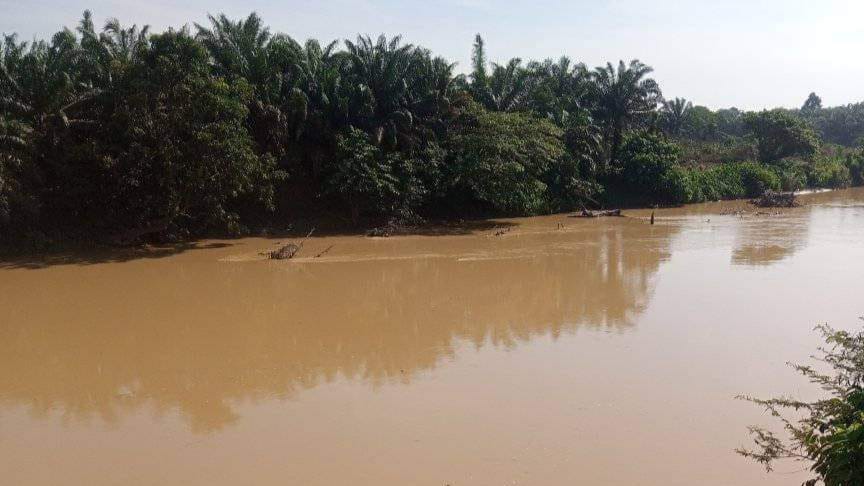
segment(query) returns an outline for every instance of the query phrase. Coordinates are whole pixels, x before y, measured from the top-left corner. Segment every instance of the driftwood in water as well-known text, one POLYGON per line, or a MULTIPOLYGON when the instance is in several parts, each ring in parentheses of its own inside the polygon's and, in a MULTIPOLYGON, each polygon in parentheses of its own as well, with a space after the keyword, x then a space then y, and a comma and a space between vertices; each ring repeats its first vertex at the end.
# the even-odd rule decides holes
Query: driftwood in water
POLYGON ((331 245, 324 250, 316 255, 315 256, 314 258, 319 258, 329 252, 333 247, 333 245, 331 245))
POLYGON ((604 210, 593 210, 583 209, 579 216, 584 217, 588 217, 592 218, 601 217, 618 217, 622 216, 620 209, 604 210))
POLYGON ((270 259, 280 260, 291 259, 301 250, 306 239, 307 239, 311 236, 315 229, 314 228, 298 244, 292 243, 282 246, 279 249, 263 253, 270 259))
POLYGON ((794 207, 798 205, 795 194, 794 192, 782 192, 766 191, 761 196, 750 201, 753 204, 759 207, 794 207))

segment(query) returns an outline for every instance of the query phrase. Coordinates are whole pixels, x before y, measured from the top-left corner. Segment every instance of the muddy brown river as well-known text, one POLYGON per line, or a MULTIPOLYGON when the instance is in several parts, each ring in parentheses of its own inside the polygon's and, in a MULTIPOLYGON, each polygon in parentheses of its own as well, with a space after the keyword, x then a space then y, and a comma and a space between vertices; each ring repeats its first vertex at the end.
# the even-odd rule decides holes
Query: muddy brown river
POLYGON ((625 211, 626 218, 577 219, 562 215, 467 224, 389 238, 331 236, 310 238, 294 261, 268 261, 258 254, 286 239, 211 240, 183 246, 0 261, 0 484, 20 486, 185 485, 431 485, 681 485, 720 486, 800 484, 805 465, 786 463, 770 476, 732 451, 748 442, 746 425, 773 423, 756 407, 733 399, 737 394, 813 396, 816 392, 784 363, 806 358, 820 342, 812 327, 823 322, 852 329, 864 313, 864 189, 805 195, 803 207, 758 215, 743 203, 725 202, 658 211, 656 225, 648 225, 646 211, 625 211))

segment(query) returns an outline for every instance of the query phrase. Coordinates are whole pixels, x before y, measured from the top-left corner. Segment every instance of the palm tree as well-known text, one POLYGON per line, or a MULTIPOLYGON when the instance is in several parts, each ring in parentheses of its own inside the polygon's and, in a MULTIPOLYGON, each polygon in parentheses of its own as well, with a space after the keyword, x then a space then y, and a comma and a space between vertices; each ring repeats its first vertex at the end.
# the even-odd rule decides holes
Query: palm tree
POLYGON ((646 121, 655 110, 662 95, 659 87, 655 80, 645 77, 654 70, 637 60, 633 60, 627 65, 621 60, 617 68, 610 63, 603 67, 599 67, 591 74, 594 109, 598 120, 602 122, 607 149, 607 160, 610 165, 617 161, 618 152, 622 142, 624 131, 632 126, 646 121))
POLYGON ((129 28, 123 28, 116 18, 106 21, 102 33, 96 33, 90 10, 85 12, 77 30, 81 36, 79 55, 82 72, 82 81, 88 83, 90 88, 94 93, 100 90, 110 88, 115 82, 117 77, 127 72, 135 63, 139 61, 149 46, 149 26, 145 26, 139 30, 136 24, 129 28))
POLYGON ((487 101, 486 97, 488 93, 488 76, 486 66, 487 63, 485 49, 485 42, 479 33, 475 35, 475 39, 472 50, 472 71, 466 84, 467 91, 473 96, 473 98, 482 104, 486 105, 487 101))
POLYGON ((488 81, 487 102, 487 108, 494 111, 519 111, 527 108, 527 97, 529 88, 528 81, 528 72, 521 64, 521 59, 513 58, 506 65, 492 64, 493 69, 488 81))
POLYGON ((63 154, 69 150, 63 143, 63 135, 72 129, 93 126, 94 121, 84 118, 86 106, 93 100, 93 91, 82 81, 80 47, 73 33, 66 28, 54 36, 50 42, 19 43, 14 35, 5 36, 0 51, 0 220, 9 220, 12 206, 26 205, 33 214, 38 213, 37 195, 47 180, 63 180, 64 171, 63 154))
POLYGON ((420 93, 420 102, 433 102, 440 111, 448 111, 450 107, 451 99, 456 90, 455 79, 453 74, 456 64, 449 62, 442 57, 433 57, 426 52, 420 66, 418 79, 422 87, 416 88, 420 93))
POLYGON ((528 72, 521 64, 521 59, 513 58, 508 63, 503 65, 492 63, 492 72, 488 74, 485 47, 485 43, 481 36, 476 34, 472 57, 472 72, 469 77, 471 82, 467 87, 474 99, 488 109, 495 111, 515 111, 525 109, 529 86, 528 81, 528 72))
POLYGON ((662 103, 662 112, 663 122, 669 135, 677 136, 693 107, 692 103, 683 98, 676 98, 670 101, 664 100, 662 103))
POLYGON ((342 88, 342 77, 341 66, 344 56, 339 56, 337 51, 338 41, 333 41, 322 48, 317 40, 309 40, 302 46, 287 37, 285 39, 291 44, 292 60, 286 75, 288 82, 285 89, 290 88, 289 98, 294 99, 293 105, 304 108, 308 117, 307 123, 315 134, 331 133, 347 122, 348 110, 348 100, 342 88))
POLYGON ((388 41, 382 34, 374 43, 368 36, 358 36, 356 42, 346 40, 347 60, 344 66, 345 76, 349 78, 351 122, 367 130, 378 144, 385 142, 394 147, 413 127, 415 118, 412 108, 410 86, 419 69, 423 59, 423 51, 410 44, 401 45, 401 36, 394 37, 388 41))
POLYGON ((52 128, 63 128, 88 122, 73 117, 92 94, 80 85, 80 77, 77 67, 78 45, 74 35, 69 29, 56 33, 50 44, 40 41, 29 45, 25 42, 19 43, 14 35, 6 35, 0 60, 0 109, 6 119, 16 120, 38 130, 52 128))
POLYGON ((531 111, 538 115, 549 119, 561 127, 568 124, 567 119, 584 109, 588 104, 588 79, 586 67, 582 63, 573 64, 571 60, 564 55, 556 62, 549 59, 542 62, 533 62, 528 65, 529 91, 527 98, 527 103, 531 111))
POLYGON ((331 156, 337 132, 348 124, 349 99, 343 84, 342 68, 346 56, 336 50, 339 41, 334 41, 322 47, 317 40, 308 40, 303 46, 287 36, 278 36, 273 41, 275 50, 283 51, 290 61, 283 74, 284 83, 282 87, 280 113, 284 114, 283 121, 288 123, 293 134, 293 141, 301 146, 295 152, 305 163, 306 171, 315 180, 319 177, 323 163, 331 156))
MULTIPOLYGON (((260 91, 273 79, 274 70, 270 68, 270 41, 272 37, 268 28, 264 27, 260 17, 253 12, 245 19, 233 21, 223 14, 216 17, 207 15, 212 27, 208 28, 196 23, 197 32, 196 37, 207 49, 211 55, 216 73, 224 76, 238 76, 244 78, 260 91)), ((261 95, 269 94, 265 90, 261 95)))
POLYGON ((196 24, 197 32, 196 37, 209 52, 215 74, 228 78, 243 78, 254 88, 254 95, 249 102, 251 131, 260 148, 279 157, 283 156, 292 140, 297 141, 303 132, 309 113, 309 98, 301 87, 292 85, 291 76, 298 65, 298 59, 304 56, 303 48, 291 38, 282 34, 272 35, 268 28, 264 27, 260 17, 254 12, 244 19, 233 21, 222 13, 218 17, 208 16, 211 26, 207 27, 196 24))

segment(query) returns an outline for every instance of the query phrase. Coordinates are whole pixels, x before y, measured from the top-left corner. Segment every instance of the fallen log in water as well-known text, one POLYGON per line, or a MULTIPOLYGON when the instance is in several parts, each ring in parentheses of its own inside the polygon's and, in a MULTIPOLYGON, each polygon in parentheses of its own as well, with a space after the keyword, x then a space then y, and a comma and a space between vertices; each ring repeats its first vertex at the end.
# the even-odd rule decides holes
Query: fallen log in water
POLYGON ((591 218, 602 217, 622 217, 621 209, 604 210, 593 210, 583 209, 580 214, 581 217, 587 217, 591 218))
POLYGON ((262 253, 270 259, 281 260, 290 259, 294 257, 302 248, 305 241, 307 239, 311 236, 315 229, 314 228, 298 243, 300 244, 290 243, 272 251, 262 253))
POLYGON ((293 258, 296 253, 300 250, 301 246, 293 243, 290 243, 286 245, 279 248, 279 249, 268 252, 268 258, 272 259, 281 260, 293 258))
POLYGON ((761 196, 750 201, 753 204, 759 207, 793 207, 797 206, 796 196, 794 192, 785 192, 765 191, 761 196))

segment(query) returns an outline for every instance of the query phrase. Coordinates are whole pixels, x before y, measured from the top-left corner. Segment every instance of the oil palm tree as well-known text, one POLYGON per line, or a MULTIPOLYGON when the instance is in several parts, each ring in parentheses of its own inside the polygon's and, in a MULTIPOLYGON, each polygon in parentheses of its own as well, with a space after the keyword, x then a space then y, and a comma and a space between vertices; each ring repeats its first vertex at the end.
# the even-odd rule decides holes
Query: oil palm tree
POLYGON ((29 208, 26 212, 34 215, 38 213, 37 200, 45 187, 57 187, 53 182, 64 181, 69 169, 64 162, 68 147, 64 145, 64 135, 78 129, 92 127, 95 122, 87 117, 85 108, 92 99, 93 91, 82 82, 80 47, 74 34, 67 29, 55 34, 50 43, 43 41, 30 43, 18 42, 14 35, 5 36, 0 53, 0 219, 9 220, 12 206, 29 208))
POLYGON ((533 62, 528 65, 530 87, 527 102, 531 111, 540 116, 548 118, 560 126, 568 125, 567 119, 585 108, 588 104, 588 80, 587 71, 584 64, 579 63, 575 64, 565 56, 556 61, 548 59, 542 62, 533 62))
POLYGON ((323 46, 316 40, 308 40, 303 46, 285 35, 274 41, 281 45, 290 61, 283 74, 281 111, 289 116, 293 132, 293 142, 301 147, 295 152, 305 163, 305 170, 315 181, 319 177, 324 161, 332 157, 332 149, 335 145, 337 132, 348 124, 349 98, 343 86, 342 66, 345 61, 345 55, 337 51, 338 40, 323 46))
POLYGON ((522 65, 521 59, 513 57, 506 65, 492 64, 492 72, 489 78, 487 100, 487 108, 496 111, 519 111, 527 108, 527 97, 529 89, 528 78, 528 72, 522 65))
POLYGON ((15 35, 5 36, 0 64, 0 110, 8 120, 16 120, 38 130, 61 128, 86 124, 87 120, 74 117, 91 94, 88 90, 82 88, 77 62, 79 47, 72 31, 65 30, 55 34, 50 44, 43 41, 35 42, 29 45, 25 42, 18 43, 15 35))
POLYGON ((525 109, 529 87, 529 73, 521 64, 521 59, 513 58, 505 64, 491 63, 491 73, 487 71, 487 63, 485 49, 485 42, 481 36, 477 33, 473 47, 472 60, 472 72, 469 77, 470 81, 467 85, 467 89, 475 100, 491 111, 515 111, 525 109))
POLYGON ((468 78, 460 78, 460 82, 464 84, 465 90, 469 92, 475 100, 484 105, 488 105, 487 94, 488 96, 488 83, 487 62, 485 50, 485 42, 479 33, 475 35, 475 39, 472 50, 472 71, 468 78))
POLYGON ((124 29, 116 18, 109 19, 105 24, 101 33, 96 32, 90 11, 86 10, 77 30, 81 36, 79 54, 78 58, 81 65, 82 75, 82 82, 87 83, 89 88, 94 94, 102 90, 111 88, 118 79, 126 74, 142 57, 149 45, 149 25, 140 29, 135 25, 124 29))
POLYGON ((308 123, 315 134, 331 133, 347 122, 348 110, 348 99, 342 87, 342 78, 341 65, 344 59, 337 51, 338 41, 333 41, 322 47, 317 40, 312 39, 301 45, 291 40, 292 46, 291 64, 286 75, 289 79, 287 98, 294 99, 293 104, 298 107, 304 106, 308 114, 308 123))
POLYGON ((272 37, 268 28, 264 27, 259 16, 253 12, 245 19, 233 21, 224 14, 217 16, 207 15, 212 27, 205 27, 196 23, 197 32, 196 37, 209 51, 217 74, 224 76, 240 76, 258 89, 264 88, 273 76, 273 71, 270 67, 270 41, 272 37))
POLYGON ((664 100, 662 103, 662 114, 663 123, 667 131, 671 135, 676 136, 680 133, 681 129, 685 122, 693 107, 692 103, 682 98, 676 98, 672 100, 664 100))
POLYGON ((420 116, 421 120, 440 127, 445 122, 445 118, 452 114, 452 98, 456 90, 456 79, 453 74, 455 63, 450 63, 441 57, 432 57, 429 53, 425 52, 417 68, 410 91, 412 95, 412 110, 420 116))
POLYGON ((347 55, 344 72, 349 81, 350 91, 350 111, 351 123, 367 130, 378 144, 385 143, 395 148, 401 138, 410 133, 415 121, 415 117, 412 108, 410 87, 422 61, 423 53, 411 44, 400 45, 402 37, 396 36, 388 40, 383 35, 373 42, 369 36, 358 36, 356 42, 345 40, 347 55))
POLYGON ((607 147, 607 159, 609 166, 617 161, 619 149, 622 143, 624 131, 632 126, 647 121, 655 111, 662 95, 659 87, 655 80, 647 77, 654 69, 636 60, 632 60, 629 65, 620 60, 617 68, 610 63, 605 66, 596 68, 591 74, 593 103, 596 117, 603 125, 605 139, 607 147))
POLYGON ((222 13, 217 17, 209 16, 210 28, 195 23, 197 31, 196 38, 209 52, 215 74, 230 79, 242 78, 252 86, 254 93, 248 104, 250 113, 249 122, 253 136, 261 149, 281 157, 290 143, 300 137, 309 113, 308 100, 302 90, 294 88, 287 78, 302 50, 294 40, 283 34, 272 35, 259 16, 254 12, 244 19, 233 21, 222 13))

